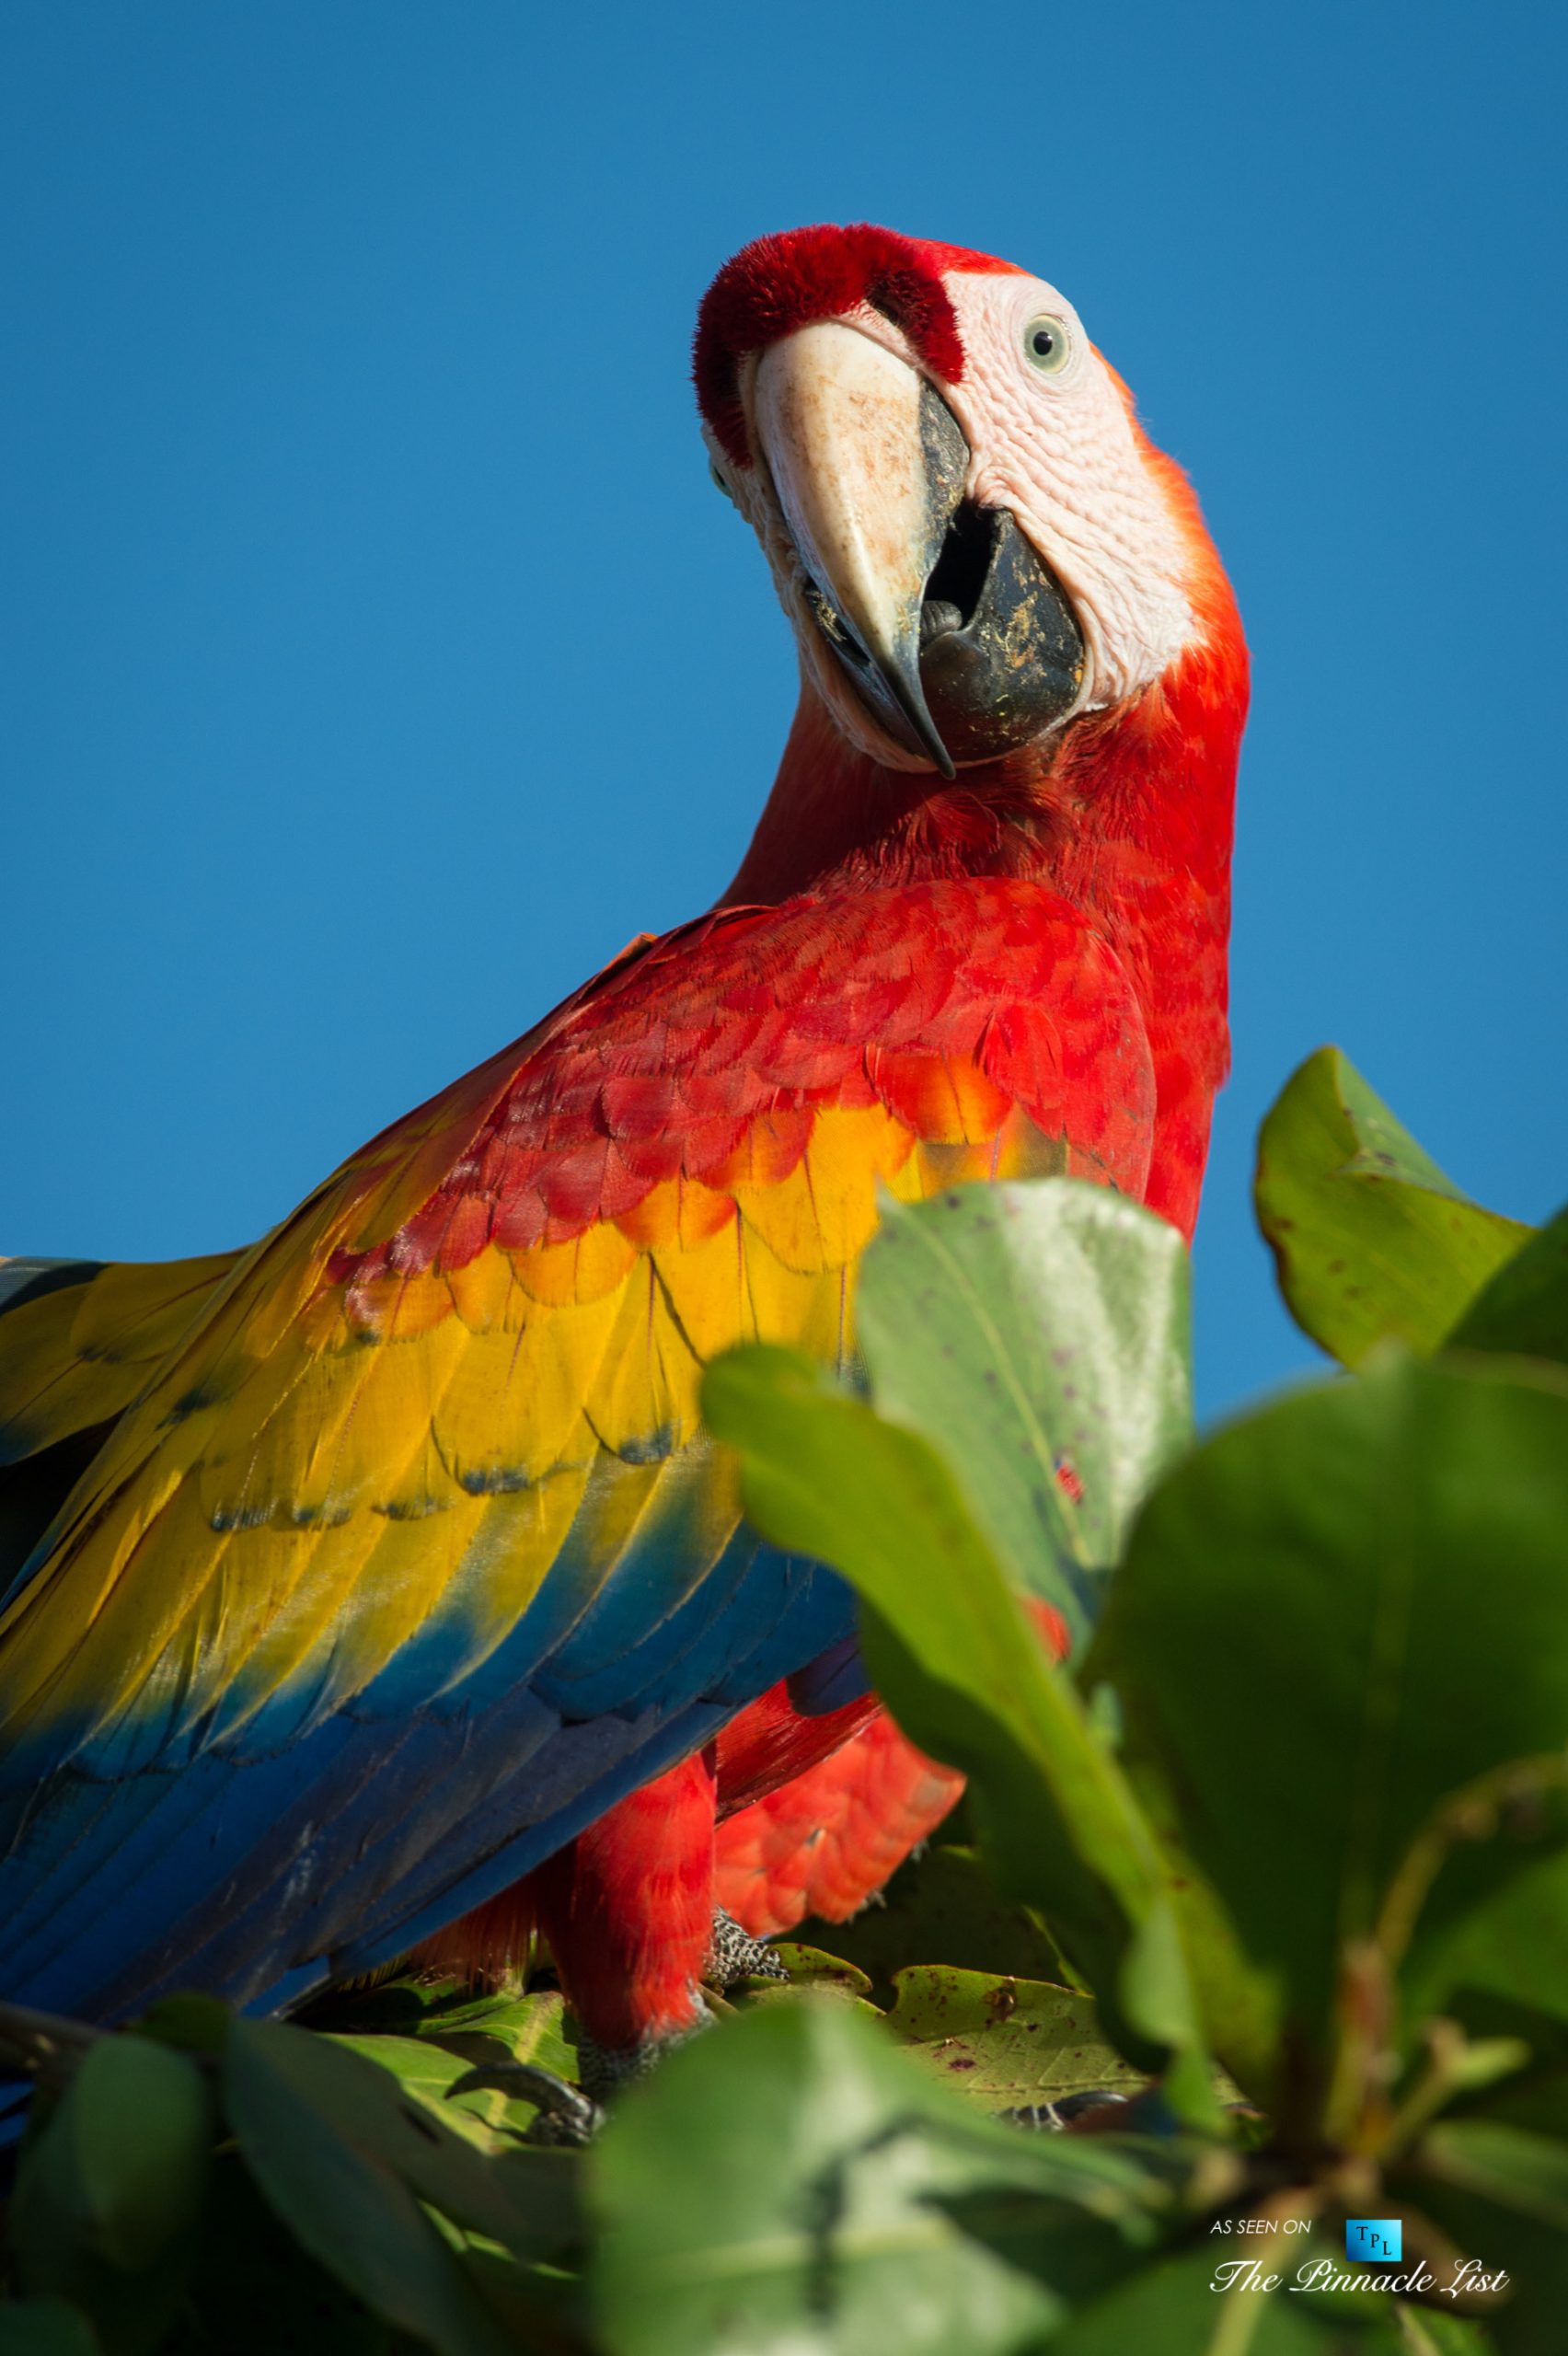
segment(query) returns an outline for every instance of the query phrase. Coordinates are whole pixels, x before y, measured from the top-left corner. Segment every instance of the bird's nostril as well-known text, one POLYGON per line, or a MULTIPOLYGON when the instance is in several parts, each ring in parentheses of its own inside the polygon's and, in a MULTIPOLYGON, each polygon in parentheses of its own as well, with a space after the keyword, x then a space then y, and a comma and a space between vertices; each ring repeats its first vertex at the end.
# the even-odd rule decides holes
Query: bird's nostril
POLYGON ((959 606, 948 601, 927 599, 922 606, 919 627, 919 641, 922 651, 940 636, 960 629, 963 623, 963 616, 959 606))

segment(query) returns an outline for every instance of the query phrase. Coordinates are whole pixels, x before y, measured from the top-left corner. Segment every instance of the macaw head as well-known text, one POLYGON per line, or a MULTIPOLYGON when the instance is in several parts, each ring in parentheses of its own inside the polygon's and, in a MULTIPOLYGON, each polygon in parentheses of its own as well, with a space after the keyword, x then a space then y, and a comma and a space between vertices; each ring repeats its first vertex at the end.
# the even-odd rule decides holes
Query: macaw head
POLYGON ((695 343, 695 378, 714 477, 757 532, 799 643, 805 677, 845 740, 884 768, 943 772, 1000 758, 1139 695, 1205 640, 1225 580, 1183 477, 1141 433, 1125 387, 1090 343, 1070 302, 1047 282, 986 256, 874 227, 822 225, 758 239, 725 264, 703 300, 695 343))

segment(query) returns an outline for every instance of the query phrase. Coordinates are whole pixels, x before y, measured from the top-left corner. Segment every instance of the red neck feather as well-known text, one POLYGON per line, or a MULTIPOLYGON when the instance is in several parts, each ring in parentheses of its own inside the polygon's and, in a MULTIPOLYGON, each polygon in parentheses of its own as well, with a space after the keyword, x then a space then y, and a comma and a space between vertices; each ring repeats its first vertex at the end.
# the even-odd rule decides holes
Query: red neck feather
MULTIPOLYGON (((1204 636, 1157 685, 1118 710, 1087 717, 1041 746, 963 771, 954 783, 885 768, 848 746, 809 687, 804 690, 773 791, 740 870, 721 905, 829 896, 937 877, 997 874, 1031 877, 1089 914, 1136 978, 1156 1062, 1159 1110, 1148 1199, 1190 1234, 1197 1207, 1213 1096, 1228 1070, 1227 968, 1234 785, 1248 690, 1246 649, 1230 590, 1206 540, 1192 598, 1204 636)), ((1171 466, 1172 484, 1190 503, 1186 486, 1171 466)))

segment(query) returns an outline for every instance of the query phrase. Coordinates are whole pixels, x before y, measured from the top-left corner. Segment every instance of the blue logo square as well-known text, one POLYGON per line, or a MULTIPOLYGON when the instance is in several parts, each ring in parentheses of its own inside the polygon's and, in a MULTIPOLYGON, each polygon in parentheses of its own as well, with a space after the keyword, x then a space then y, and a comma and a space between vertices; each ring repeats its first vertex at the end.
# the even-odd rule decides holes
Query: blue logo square
POLYGON ((1345 2244, 1347 2258, 1362 2262, 1390 2263, 1401 2261, 1402 2255, 1402 2222, 1399 2219, 1346 2220, 1345 2244))

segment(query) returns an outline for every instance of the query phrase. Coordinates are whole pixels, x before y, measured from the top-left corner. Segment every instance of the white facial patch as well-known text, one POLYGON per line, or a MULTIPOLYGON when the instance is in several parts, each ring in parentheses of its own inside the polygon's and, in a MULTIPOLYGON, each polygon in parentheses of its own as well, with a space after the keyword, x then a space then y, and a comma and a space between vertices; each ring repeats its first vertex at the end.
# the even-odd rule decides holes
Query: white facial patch
POLYGON ((941 387, 974 453, 968 493, 981 505, 1005 507, 1062 583, 1074 606, 1090 656, 1083 709, 1116 704, 1155 682, 1200 634, 1183 583, 1191 554, 1144 459, 1122 396, 1066 299, 1045 282, 1020 275, 954 272, 947 278, 968 364, 961 384, 941 387), (1065 364, 1048 375, 1032 364, 1025 349, 1026 330, 1040 317, 1062 321, 1072 346, 1065 364))

